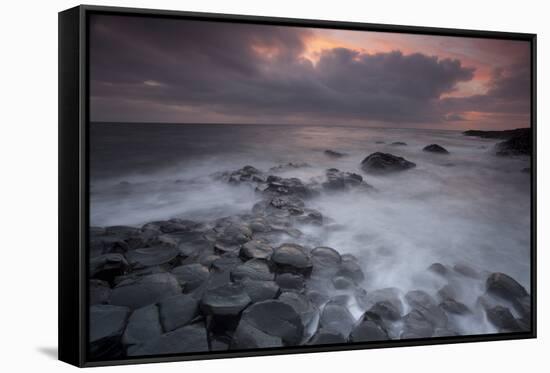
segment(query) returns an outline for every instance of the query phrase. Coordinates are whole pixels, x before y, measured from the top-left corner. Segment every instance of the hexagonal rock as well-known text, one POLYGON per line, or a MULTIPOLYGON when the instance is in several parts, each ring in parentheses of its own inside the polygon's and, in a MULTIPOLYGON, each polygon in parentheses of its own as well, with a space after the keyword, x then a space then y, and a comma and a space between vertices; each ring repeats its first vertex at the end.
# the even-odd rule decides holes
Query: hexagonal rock
POLYGON ((279 300, 269 300, 256 303, 247 308, 243 313, 237 329, 237 334, 242 323, 246 328, 251 327, 256 329, 265 335, 280 338, 286 346, 298 345, 302 339, 304 331, 304 327, 300 316, 293 307, 286 303, 279 300))
POLYGON ((157 273, 141 277, 135 280, 124 281, 112 289, 110 301, 113 305, 127 306, 132 309, 137 309, 157 302, 165 298, 181 293, 181 288, 176 278, 172 275, 168 273, 157 273))
POLYGON ((176 277, 180 285, 184 290, 184 292, 190 292, 196 289, 200 286, 209 278, 210 274, 208 268, 198 263, 193 263, 180 266, 173 269, 171 273, 176 277))
POLYGON ((276 276, 271 272, 267 262, 261 259, 252 259, 238 266, 231 271, 231 279, 236 282, 246 279, 258 280, 267 281, 272 281, 276 276))
POLYGON ((326 304, 321 313, 319 324, 321 328, 335 332, 341 333, 343 335, 347 337, 351 331, 355 323, 354 319, 347 307, 333 302, 330 302, 326 304))
POLYGON ((280 292, 280 288, 278 284, 273 281, 266 281, 245 279, 239 283, 243 286, 244 290, 248 295, 253 303, 276 298, 280 292))
POLYGON ((288 272, 300 274, 307 276, 311 273, 313 266, 311 259, 302 246, 294 244, 284 244, 274 250, 271 260, 274 264, 277 272, 288 272))
POLYGON ((273 248, 269 245, 261 241, 257 240, 253 240, 244 244, 241 248, 239 253, 240 257, 245 260, 252 259, 267 259, 271 256, 273 252, 273 248))
POLYGON ((130 347, 127 351, 128 356, 141 356, 150 355, 173 354, 200 352, 205 352, 209 351, 206 328, 201 323, 197 323, 182 327, 173 331, 163 334, 144 343, 130 347))
POLYGON ((163 246, 158 246, 156 247, 141 248, 128 252, 126 255, 127 260, 133 268, 142 268, 166 264, 173 262, 179 256, 179 251, 175 247, 163 246))
POLYGON ((163 330, 160 322, 158 308, 156 304, 152 304, 135 310, 130 316, 122 339, 123 344, 127 346, 143 343, 159 336, 163 333, 163 330))
POLYGON ((232 317, 236 316, 252 302, 250 298, 241 285, 229 283, 213 289, 206 290, 201 300, 200 305, 203 312, 208 315, 219 316, 228 316, 232 317))
POLYGON ((127 307, 123 307, 110 305, 95 305, 90 307, 89 316, 89 346, 91 355, 95 358, 115 358, 123 355, 123 351, 121 342, 121 338, 125 329, 130 311, 127 307))
POLYGON ((162 300, 158 305, 161 323, 163 327, 164 331, 168 332, 179 328, 191 322, 198 314, 198 300, 194 299, 191 295, 184 294, 178 295, 162 300))
POLYGON ((349 337, 351 342, 360 342, 375 341, 386 340, 390 339, 385 329, 378 323, 366 313, 362 317, 359 321, 353 328, 351 332, 349 337))

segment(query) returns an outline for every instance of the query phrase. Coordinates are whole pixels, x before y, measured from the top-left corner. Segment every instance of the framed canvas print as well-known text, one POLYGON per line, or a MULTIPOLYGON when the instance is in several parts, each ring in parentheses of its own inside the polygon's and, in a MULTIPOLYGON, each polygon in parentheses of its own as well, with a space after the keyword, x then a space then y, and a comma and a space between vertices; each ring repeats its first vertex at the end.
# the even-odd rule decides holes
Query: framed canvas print
POLYGON ((81 6, 59 13, 59 357, 77 366, 90 366, 498 340, 532 338, 536 335, 535 233, 536 161, 535 35, 526 34, 86 6, 81 6))

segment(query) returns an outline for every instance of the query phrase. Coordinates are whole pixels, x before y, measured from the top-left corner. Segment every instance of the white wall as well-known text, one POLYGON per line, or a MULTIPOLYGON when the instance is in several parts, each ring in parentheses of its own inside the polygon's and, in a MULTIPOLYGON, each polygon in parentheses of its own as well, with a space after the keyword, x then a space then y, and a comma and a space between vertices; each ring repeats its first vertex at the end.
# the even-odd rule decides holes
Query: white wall
MULTIPOLYGON (((57 12, 78 4, 73 1, 6 1, 2 3, 0 57, 1 64, 0 155, 1 168, 0 220, 0 369, 6 372, 26 371, 34 368, 42 372, 70 370, 69 366, 54 360, 57 335, 57 12)), ((539 194, 538 198, 539 220, 538 260, 539 266, 539 338, 535 340, 479 343, 362 351, 268 357, 121 367, 111 368, 111 371, 140 372, 147 371, 226 372, 236 371, 287 372, 410 371, 443 372, 495 371, 499 373, 525 371, 529 368, 548 366, 549 337, 548 306, 548 242, 549 196, 545 192, 550 186, 547 164, 550 160, 550 147, 544 147, 543 142, 550 139, 550 127, 548 123, 549 75, 550 25, 543 1, 469 1, 419 1, 322 1, 277 0, 267 1, 224 0, 152 1, 94 1, 95 4, 258 15, 494 30, 538 33, 538 62, 539 194)))

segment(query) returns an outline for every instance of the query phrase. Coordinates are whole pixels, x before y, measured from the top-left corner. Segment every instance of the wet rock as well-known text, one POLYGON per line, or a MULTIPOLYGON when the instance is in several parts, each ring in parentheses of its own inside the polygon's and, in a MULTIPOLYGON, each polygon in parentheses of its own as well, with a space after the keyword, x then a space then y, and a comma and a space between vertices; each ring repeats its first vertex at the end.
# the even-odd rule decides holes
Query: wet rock
POLYGON ((89 314, 89 345, 91 356, 104 359, 115 358, 120 357, 124 354, 121 341, 122 336, 124 332, 130 311, 127 307, 122 307, 110 305, 95 305, 90 307, 89 314))
POLYGON ((348 309, 344 306, 333 302, 328 302, 322 310, 319 322, 320 327, 324 329, 340 333, 345 336, 349 335, 355 323, 355 321, 348 309))
POLYGON ((306 329, 312 324, 319 310, 313 303, 311 303, 307 297, 301 294, 294 292, 284 292, 279 296, 278 300, 287 304, 294 308, 294 309, 300 316, 303 324, 306 329))
POLYGON ((389 309, 394 310, 395 314, 403 315, 404 309, 403 304, 400 299, 400 291, 396 288, 382 288, 367 293, 363 290, 360 294, 356 294, 356 298, 359 304, 365 309, 372 309, 375 305, 379 303, 383 303, 389 309))
POLYGON ((108 304, 110 298, 111 290, 108 283, 104 281, 95 279, 89 279, 89 299, 90 305, 101 304, 108 304))
POLYGON ((531 298, 530 296, 526 296, 524 297, 516 298, 513 302, 514 307, 522 317, 526 319, 530 324, 531 320, 531 298))
POLYGON ((299 292, 302 291, 305 285, 305 280, 303 276, 298 274, 288 273, 282 273, 278 274, 275 281, 283 291, 295 291, 299 292))
POLYGON ((303 214, 304 215, 296 216, 296 222, 300 223, 301 224, 308 224, 315 225, 319 226, 323 224, 323 216, 319 211, 312 209, 304 209, 303 214))
POLYGON ((458 290, 453 286, 449 284, 447 284, 437 291, 437 294, 443 301, 448 300, 454 300, 458 295, 458 290))
POLYGON ((306 296, 311 303, 318 307, 320 307, 328 301, 329 299, 328 295, 316 290, 309 290, 306 292, 306 296))
POLYGON ((423 314, 418 309, 414 309, 410 312, 403 318, 404 322, 404 327, 401 336, 402 339, 415 338, 427 338, 431 337, 434 333, 435 329, 432 323, 425 318, 423 314))
POLYGON ((293 307, 286 303, 279 300, 268 300, 253 304, 244 311, 240 320, 238 330, 241 324, 248 325, 270 336, 280 338, 286 346, 290 346, 299 344, 303 337, 304 329, 300 316, 293 307))
POLYGON ((341 158, 347 156, 347 154, 331 150, 325 150, 324 153, 327 156, 331 158, 341 158))
POLYGON ((210 274, 208 268, 201 264, 196 263, 179 266, 173 269, 171 273, 175 276, 178 281, 184 292, 188 293, 193 291, 202 285, 209 278, 210 274))
POLYGON ((348 254, 341 256, 342 260, 339 268, 336 274, 338 276, 345 277, 352 280, 357 284, 364 280, 364 274, 358 262, 357 258, 348 254))
POLYGON ((127 260, 133 268, 143 268, 153 266, 168 264, 172 265, 177 263, 179 252, 176 248, 167 246, 160 246, 156 247, 142 248, 128 252, 126 255, 127 260))
POLYGON ((367 173, 378 174, 384 174, 407 170, 416 166, 416 164, 407 160, 402 157, 397 156, 387 153, 376 152, 371 154, 364 159, 361 163, 361 167, 363 171, 367 173))
POLYGON ((252 259, 266 259, 270 258, 270 257, 273 252, 273 248, 268 244, 264 242, 257 240, 253 240, 244 244, 241 248, 239 254, 241 258, 245 260, 252 259))
POLYGON ((521 331, 522 328, 518 322, 507 307, 504 307, 500 305, 495 306, 486 308, 487 319, 502 332, 507 331, 515 332, 516 331, 521 331))
POLYGON ((311 260, 316 270, 317 269, 329 269, 338 268, 342 261, 341 255, 337 251, 332 248, 328 247, 315 247, 311 252, 311 260))
POLYGON ((288 196, 275 196, 270 200, 269 205, 277 209, 287 210, 291 215, 300 215, 304 213, 304 208, 305 204, 301 199, 293 195, 288 196))
POLYGON ((440 327, 442 328, 447 326, 448 319, 444 311, 439 307, 435 301, 435 299, 425 292, 420 290, 414 290, 408 292, 405 296, 407 303, 415 310, 422 314, 425 320, 431 323, 434 327, 440 327))
POLYGON ((288 162, 290 163, 282 164, 270 168, 269 171, 274 172, 280 172, 295 169, 310 167, 311 166, 307 163, 303 162, 288 162))
POLYGON ((92 258, 98 256, 105 254, 122 253, 126 253, 129 249, 129 245, 121 238, 117 236, 93 236, 90 240, 90 254, 92 258))
POLYGON ((300 198, 308 198, 313 196, 317 194, 314 190, 304 184, 300 179, 296 178, 282 178, 274 175, 270 175, 267 179, 265 185, 260 188, 263 194, 275 196, 292 195, 296 196, 300 198))
POLYGON ((439 306, 443 309, 449 313, 461 315, 463 315, 467 314, 471 312, 469 308, 464 304, 453 299, 447 299, 442 302, 441 302, 439 306))
POLYGON ((168 273, 157 273, 155 274, 147 275, 137 279, 125 281, 113 288, 110 302, 114 305, 125 306, 131 309, 137 309, 160 301, 161 300, 181 293, 181 288, 176 278, 172 275, 168 273))
POLYGON ((499 143, 495 145, 496 154, 500 156, 527 155, 531 155, 532 151, 532 136, 530 127, 525 129, 518 130, 518 133, 504 141, 499 143))
POLYGON ((274 250, 274 252, 271 257, 271 260, 275 266, 277 272, 287 272, 301 274, 308 277, 311 272, 313 267, 310 257, 302 246, 294 244, 283 244, 274 250))
POLYGON ((458 273, 466 277, 477 279, 481 278, 481 276, 479 272, 473 268, 465 264, 457 264, 453 266, 453 270, 458 273))
POLYGON ((402 314, 402 306, 401 302, 397 303, 396 301, 392 300, 383 300, 375 303, 367 312, 371 315, 375 315, 381 319, 384 320, 396 321, 400 319, 402 314))
POLYGON ((486 291, 490 294, 500 297, 504 299, 512 302, 519 298, 524 297, 528 295, 526 289, 515 280, 511 277, 503 273, 492 273, 486 281, 486 291))
POLYGON ((334 287, 335 288, 340 290, 353 288, 355 285, 354 281, 346 277, 341 276, 337 276, 332 279, 332 283, 334 287))
POLYGON ((210 267, 215 271, 221 272, 230 271, 239 266, 243 264, 242 260, 236 255, 223 255, 213 261, 210 267))
POLYGON ((90 277, 106 281, 110 283, 113 283, 114 278, 121 275, 124 275, 129 268, 129 264, 122 254, 104 254, 90 259, 89 264, 89 273, 90 277))
POLYGON ((180 240, 178 246, 178 250, 181 257, 186 258, 197 258, 202 254, 206 252, 214 253, 213 249, 214 245, 213 243, 207 240, 202 237, 195 237, 193 238, 180 240))
POLYGON ((153 304, 135 310, 130 316, 122 339, 123 344, 127 346, 144 343, 152 339, 159 337, 163 332, 161 324, 157 305, 153 304))
POLYGON ((238 325, 232 339, 230 348, 233 350, 248 349, 266 348, 283 347, 284 345, 281 337, 269 334, 265 332, 245 321, 241 320, 238 325))
POLYGON ((163 334, 144 343, 130 347, 127 351, 128 356, 137 356, 156 355, 207 352, 209 350, 206 329, 202 323, 188 325, 170 332, 163 334))
POLYGON ((428 152, 442 154, 449 154, 449 153, 446 149, 441 146, 437 144, 430 144, 423 148, 423 151, 428 152))
POLYGON ((374 319, 367 313, 366 313, 353 328, 351 332, 349 337, 351 342, 363 342, 374 341, 389 340, 390 338, 388 334, 384 328, 374 319))
POLYGON ((226 172, 219 175, 214 175, 231 184, 250 183, 254 183, 263 182, 265 179, 265 175, 261 171, 250 165, 247 165, 240 169, 230 172, 226 172))
POLYGON ((138 235, 140 234, 140 229, 135 227, 127 226, 111 226, 106 228, 105 233, 107 235, 119 236, 125 238, 138 235))
POLYGON ((251 299, 245 291, 242 285, 229 283, 213 289, 206 290, 202 298, 200 304, 201 309, 205 314, 217 317, 236 317, 251 303, 251 299))
POLYGON ((244 290, 248 295, 253 303, 275 298, 279 295, 280 291, 280 287, 276 282, 272 281, 263 281, 246 279, 240 282, 244 290))
POLYGON ((330 330, 320 329, 316 331, 316 332, 307 343, 309 345, 337 344, 346 343, 347 339, 340 333, 330 330))
POLYGON ((274 273, 271 272, 269 267, 267 261, 260 259, 252 259, 234 268, 231 272, 231 279, 236 282, 246 279, 268 281, 272 281, 275 277, 274 273))
POLYGON ((447 272, 449 271, 447 267, 440 263, 433 263, 428 267, 428 271, 443 276, 444 276, 449 273, 447 272))
POLYGON ((371 186, 364 182, 362 176, 357 174, 348 172, 344 172, 334 168, 326 170, 326 175, 327 181, 322 184, 323 188, 327 190, 334 191, 339 191, 354 188, 360 186, 367 188, 371 186))
POLYGON ((160 316, 160 320, 163 327, 164 331, 168 332, 179 328, 190 323, 198 314, 199 306, 198 301, 189 295, 184 294, 182 295, 178 295, 162 300, 158 305, 160 316))

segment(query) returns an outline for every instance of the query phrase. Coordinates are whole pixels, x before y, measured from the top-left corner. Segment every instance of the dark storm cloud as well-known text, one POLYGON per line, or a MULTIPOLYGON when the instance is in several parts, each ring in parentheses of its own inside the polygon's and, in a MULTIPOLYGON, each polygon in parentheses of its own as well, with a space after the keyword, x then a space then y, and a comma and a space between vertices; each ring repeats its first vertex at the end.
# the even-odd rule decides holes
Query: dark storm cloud
POLYGON ((419 53, 406 55, 398 51, 374 54, 362 54, 354 50, 339 48, 325 50, 315 65, 301 56, 312 33, 308 29, 254 25, 200 22, 162 19, 97 16, 92 20, 90 56, 92 120, 121 121, 209 121, 216 117, 221 121, 237 118, 254 122, 260 118, 273 118, 282 123, 298 117, 303 121, 360 119, 394 123, 439 122, 463 119, 460 112, 472 110, 481 111, 522 109, 525 102, 523 77, 505 76, 497 71, 488 94, 469 98, 439 98, 444 94, 454 91, 457 83, 472 80, 475 70, 454 59, 444 59, 419 53), (517 107, 502 107, 505 103, 517 99, 517 107))

